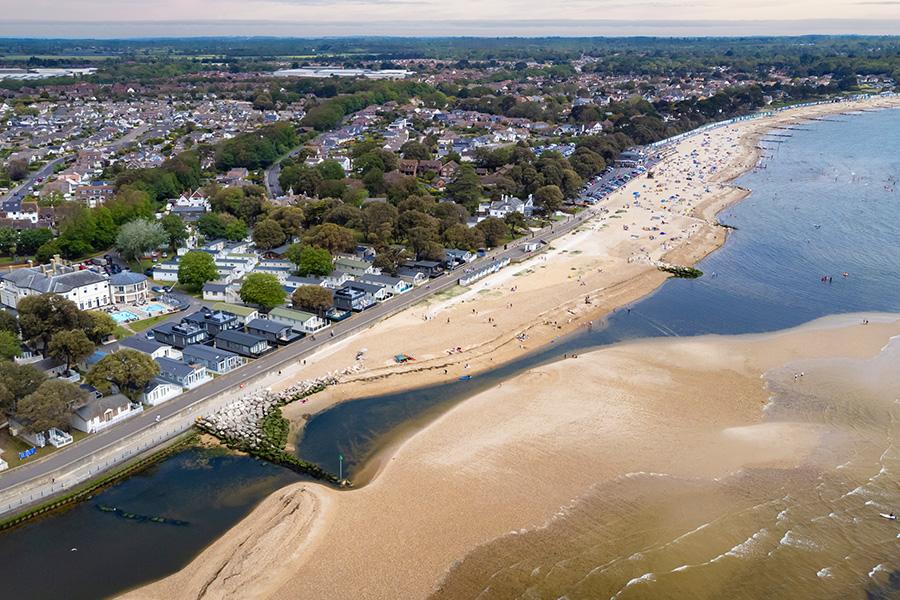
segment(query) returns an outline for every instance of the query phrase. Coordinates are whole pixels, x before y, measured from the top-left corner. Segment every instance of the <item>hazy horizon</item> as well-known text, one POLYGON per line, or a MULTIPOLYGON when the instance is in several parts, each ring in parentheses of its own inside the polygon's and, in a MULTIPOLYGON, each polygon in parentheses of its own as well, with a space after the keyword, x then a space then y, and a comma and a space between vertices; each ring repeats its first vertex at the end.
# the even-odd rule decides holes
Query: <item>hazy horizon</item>
POLYGON ((64 22, 53 20, 21 20, 0 22, 0 38, 122 39, 206 37, 279 37, 283 38, 368 37, 629 37, 637 36, 676 37, 798 36, 807 35, 896 35, 900 30, 900 19, 822 19, 716 20, 659 19, 611 20, 530 19, 498 21, 494 20, 443 20, 439 22, 414 20, 322 21, 220 20, 69 20, 64 22))

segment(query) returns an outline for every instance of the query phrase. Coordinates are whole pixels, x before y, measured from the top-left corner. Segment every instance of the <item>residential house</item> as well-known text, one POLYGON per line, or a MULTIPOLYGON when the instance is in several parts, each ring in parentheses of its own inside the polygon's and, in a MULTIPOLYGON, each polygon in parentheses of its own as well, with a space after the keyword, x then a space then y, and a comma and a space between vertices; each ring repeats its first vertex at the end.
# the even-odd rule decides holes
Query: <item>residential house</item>
POLYGON ((218 348, 202 345, 189 345, 183 351, 183 362, 190 364, 201 365, 213 373, 222 374, 226 373, 239 367, 244 363, 244 359, 240 356, 232 352, 218 348))
POLYGON ((342 257, 335 258, 334 264, 335 270, 355 276, 366 274, 373 274, 380 271, 370 262, 352 257, 342 257))
POLYGON ((243 356, 256 358, 268 351, 270 347, 266 339, 243 332, 232 330, 227 330, 220 333, 215 337, 214 344, 216 348, 238 353, 243 356))
POLYGON ((504 195, 498 200, 491 203, 487 211, 489 216, 502 219, 513 212, 517 212, 527 217, 531 217, 533 210, 533 198, 530 194, 526 200, 504 195))
POLYGON ((139 404, 134 403, 124 395, 118 393, 98 398, 91 398, 82 406, 75 410, 70 419, 70 423, 73 428, 88 433, 93 433, 105 429, 118 422, 137 415, 143 411, 143 407, 139 404))
POLYGON ((164 323, 153 328, 151 332, 156 340, 164 344, 180 349, 192 344, 201 344, 211 339, 205 328, 192 323, 181 322, 183 323, 164 323))
POLYGON ((140 304, 146 302, 149 297, 149 292, 148 279, 144 274, 129 272, 121 272, 110 276, 109 283, 112 304, 140 304))
POLYGON ((212 306, 212 311, 225 312, 234 315, 241 326, 244 326, 248 322, 259 317, 259 313, 256 308, 235 304, 220 302, 212 306))
POLYGON ((202 290, 202 296, 204 301, 218 301, 225 302, 228 298, 228 290, 229 284, 214 282, 208 282, 203 285, 202 290))
POLYGON ((160 377, 154 377, 145 387, 140 399, 142 403, 152 406, 156 406, 181 394, 183 390, 182 386, 173 382, 164 379, 160 377))
POLYGON ((370 293, 358 287, 355 287, 350 284, 346 284, 334 291, 334 307, 340 310, 353 311, 362 311, 374 306, 376 302, 370 293))
POLYGON ((188 365, 183 362, 174 360, 167 358, 157 358, 156 361, 160 370, 158 377, 166 381, 174 383, 185 389, 193 389, 212 379, 212 377, 205 367, 201 365, 188 365))
POLYGON ((324 319, 314 314, 308 312, 282 307, 278 307, 271 310, 268 315, 268 320, 290 326, 296 331, 304 333, 313 333, 322 329, 328 326, 328 322, 324 319))
POLYGON ((84 204, 91 208, 95 208, 103 204, 115 196, 115 186, 106 181, 93 181, 86 185, 75 188, 74 193, 75 200, 84 204))
POLYGON ((422 260, 405 263, 398 268, 398 273, 412 271, 422 272, 427 278, 433 278, 441 275, 444 270, 443 266, 439 261, 422 260))
POLYGON ((294 332, 290 324, 286 324, 270 319, 255 319, 246 324, 246 329, 247 333, 263 338, 272 344, 287 344, 299 339, 303 336, 294 332))
POLYGON ((402 294, 412 289, 413 285, 409 282, 399 277, 394 277, 382 274, 369 274, 359 276, 358 281, 363 283, 383 285, 391 295, 397 295, 402 294))
POLYGON ((214 337, 220 332, 234 329, 238 329, 241 325, 236 315, 222 311, 214 311, 202 306, 200 310, 184 317, 182 322, 190 323, 202 328, 206 331, 210 338, 214 337))
POLYGON ((473 252, 457 249, 445 249, 445 253, 444 264, 448 270, 453 270, 467 263, 474 261, 477 257, 473 252))
POLYGON ((379 283, 367 283, 359 281, 355 281, 345 284, 345 286, 353 287, 369 294, 376 302, 380 302, 386 300, 392 295, 390 291, 386 286, 379 283))
POLYGON ((153 267, 152 276, 155 281, 168 281, 177 282, 179 266, 177 259, 155 264, 153 267))
POLYGON ((148 355, 153 358, 165 357, 175 359, 180 359, 180 352, 172 347, 162 343, 155 339, 149 339, 141 335, 136 335, 122 339, 118 342, 119 348, 134 350, 148 355))
POLYGON ((291 292, 302 286, 309 285, 313 286, 326 287, 323 278, 313 277, 290 276, 283 282, 285 288, 291 292))
POLYGON ((332 289, 337 289, 346 283, 353 280, 353 277, 348 273, 340 271, 334 271, 323 279, 323 286, 332 289))
POLYGON ((35 268, 22 268, 0 275, 0 303, 7 307, 15 308, 21 299, 31 295, 53 293, 58 294, 72 301, 82 310, 99 308, 110 304, 110 292, 109 281, 105 276, 90 270, 75 270, 70 267, 62 266, 57 258, 52 264, 35 268))

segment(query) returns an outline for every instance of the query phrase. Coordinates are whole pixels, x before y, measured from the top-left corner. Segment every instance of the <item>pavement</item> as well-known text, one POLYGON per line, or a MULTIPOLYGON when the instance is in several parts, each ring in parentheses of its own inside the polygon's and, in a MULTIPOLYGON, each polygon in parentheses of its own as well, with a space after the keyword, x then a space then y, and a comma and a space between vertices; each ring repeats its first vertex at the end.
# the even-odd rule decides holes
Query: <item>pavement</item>
MULTIPOLYGON (((379 304, 344 321, 333 324, 330 328, 273 351, 237 369, 151 409, 90 436, 34 462, 12 468, 0 474, 0 491, 16 486, 27 486, 44 478, 64 476, 67 469, 83 465, 85 460, 98 453, 124 443, 130 438, 147 432, 170 419, 174 421, 184 418, 186 413, 199 416, 207 402, 269 373, 303 360, 324 347, 348 337, 388 317, 433 295, 454 287, 465 273, 458 269, 436 278, 406 293, 379 304)), ((517 259, 527 255, 522 246, 525 242, 538 239, 548 242, 571 232, 594 214, 594 209, 589 209, 562 222, 556 223, 493 251, 466 266, 474 270, 503 258, 517 259)))

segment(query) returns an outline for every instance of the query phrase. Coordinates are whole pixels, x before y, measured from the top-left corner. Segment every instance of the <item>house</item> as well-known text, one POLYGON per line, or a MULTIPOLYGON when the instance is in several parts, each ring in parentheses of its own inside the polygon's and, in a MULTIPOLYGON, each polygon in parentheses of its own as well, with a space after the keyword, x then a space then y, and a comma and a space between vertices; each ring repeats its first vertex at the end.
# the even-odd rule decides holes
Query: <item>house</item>
POLYGON ((338 257, 334 262, 334 266, 336 270, 355 276, 366 274, 373 274, 378 272, 377 268, 373 266, 371 262, 350 257, 338 257))
POLYGON ((376 302, 369 292, 357 287, 353 287, 348 283, 334 291, 334 307, 340 310, 353 311, 362 311, 374 306, 376 302))
POLYGON ((467 263, 474 261, 477 257, 475 254, 469 251, 457 249, 446 249, 445 252, 444 264, 448 270, 453 270, 467 263))
POLYGON ((160 371, 158 377, 164 380, 178 385, 185 389, 193 389, 212 379, 212 377, 205 367, 201 365, 189 365, 182 362, 166 358, 158 358, 154 360, 158 364, 160 371))
POLYGON ((277 307, 269 312, 268 319, 275 322, 290 326, 296 331, 306 333, 313 333, 326 327, 329 323, 322 318, 314 314, 303 311, 281 307, 277 307))
POLYGON ((213 373, 222 374, 226 373, 243 365, 244 360, 241 356, 229 351, 202 345, 189 345, 183 351, 183 362, 190 364, 201 365, 213 373))
POLYGON ((152 406, 158 405, 181 394, 183 390, 182 386, 159 377, 154 377, 145 387, 140 399, 142 403, 152 406))
POLYGON ((232 330, 220 332, 215 338, 214 342, 215 348, 231 351, 249 357, 258 357, 270 349, 268 342, 263 338, 243 332, 232 330))
POLYGON ((257 309, 251 307, 235 304, 220 302, 212 306, 213 311, 225 312, 234 315, 237 319, 240 325, 243 326, 248 322, 259 317, 259 313, 257 309))
POLYGON ((405 275, 416 272, 421 273, 428 278, 433 278, 441 275, 444 269, 442 264, 438 261, 421 260, 405 263, 398 268, 398 274, 405 275))
POLYGON ((247 323, 246 327, 247 333, 263 338, 272 344, 287 344, 299 339, 303 336, 294 332, 291 325, 268 319, 255 319, 247 323))
POLYGON ((147 301, 149 297, 149 292, 148 279, 144 274, 129 272, 121 272, 110 276, 109 283, 112 304, 139 304, 147 301))
POLYGON ((401 278, 380 274, 367 274, 359 277, 358 281, 363 283, 383 285, 391 295, 397 295, 402 294, 412 289, 413 284, 401 278))
POLYGON ((70 423, 73 428, 88 433, 95 433, 127 418, 135 416, 143 411, 143 407, 139 404, 134 403, 123 394, 114 394, 97 398, 91 398, 82 406, 74 411, 70 419, 70 423))
POLYGON ((203 306, 199 311, 186 316, 182 319, 182 323, 188 323, 204 329, 210 338, 214 337, 220 332, 240 328, 240 323, 236 315, 222 311, 214 311, 203 306))
POLYGON ((340 271, 334 271, 323 279, 323 286, 331 289, 335 289, 339 288, 346 283, 353 280, 353 277, 348 273, 340 271))
POLYGON ((359 281, 355 281, 344 285, 361 290, 369 294, 377 302, 381 302, 387 299, 392 295, 386 286, 378 283, 367 283, 359 281))
POLYGON ((177 324, 173 323, 164 323, 153 328, 151 332, 156 340, 162 343, 182 350, 187 345, 204 343, 211 338, 205 329, 194 324, 182 322, 177 324))
POLYGON ((203 285, 202 290, 202 296, 204 301, 221 301, 223 302, 227 300, 227 296, 228 284, 213 282, 208 282, 203 285))
POLYGON ((284 280, 284 287, 291 292, 302 286, 310 285, 313 286, 325 287, 323 278, 312 277, 290 276, 284 280))
POLYGON ((525 200, 505 195, 501 197, 501 199, 490 203, 488 210, 489 216, 503 219, 508 215, 515 212, 519 213, 527 217, 531 217, 533 212, 533 199, 531 195, 525 200))
POLYGON ((296 269, 296 265, 290 261, 274 260, 267 260, 259 263, 252 271, 275 275, 280 281, 284 282, 296 269))
POLYGON ((155 264, 152 273, 152 278, 157 281, 168 281, 177 282, 179 266, 177 261, 173 260, 155 264))
POLYGON ((95 309, 110 304, 110 288, 108 279, 103 275, 90 270, 77 270, 62 265, 58 259, 54 259, 52 264, 35 268, 22 268, 0 275, 0 303, 9 308, 15 308, 21 299, 31 295, 53 293, 60 295, 72 301, 82 310, 95 309))
POLYGON ((119 341, 119 348, 134 350, 148 355, 152 358, 167 357, 167 358, 180 359, 180 352, 168 345, 162 343, 154 338, 152 340, 140 335, 130 336, 119 341))

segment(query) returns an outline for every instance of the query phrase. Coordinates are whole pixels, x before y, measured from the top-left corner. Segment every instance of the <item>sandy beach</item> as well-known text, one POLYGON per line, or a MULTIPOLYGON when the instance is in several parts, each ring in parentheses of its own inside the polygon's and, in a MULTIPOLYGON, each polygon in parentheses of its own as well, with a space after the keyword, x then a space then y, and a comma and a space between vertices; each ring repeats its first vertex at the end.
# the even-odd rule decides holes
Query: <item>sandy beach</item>
MULTIPOLYGON (((254 512, 179 573, 126 595, 132 598, 421 598, 433 593, 452 566, 477 547, 515 531, 540 527, 598 485, 637 472, 715 479, 748 467, 786 469, 800 466, 821 442, 821 429, 811 424, 762 423, 761 419, 768 396, 761 375, 800 358, 875 356, 900 329, 894 317, 872 316, 866 328, 853 316, 827 319, 779 334, 648 341, 622 344, 537 368, 463 402, 380 457, 380 471, 366 487, 342 493, 309 483, 290 486, 269 497, 254 512)), ((896 98, 859 103, 806 107, 703 132, 676 143, 659 165, 601 203, 604 212, 539 255, 468 287, 412 308, 322 352, 304 367, 262 384, 276 387, 351 365, 365 348, 364 368, 347 381, 284 411, 300 428, 305 416, 347 399, 450 380, 496 366, 631 303, 657 288, 668 277, 656 268, 657 261, 690 266, 724 243, 726 230, 715 223, 715 214, 749 194, 731 181, 758 163, 758 142, 770 129, 829 114, 899 104, 896 98), (398 367, 391 358, 402 351, 417 361, 398 367)))

